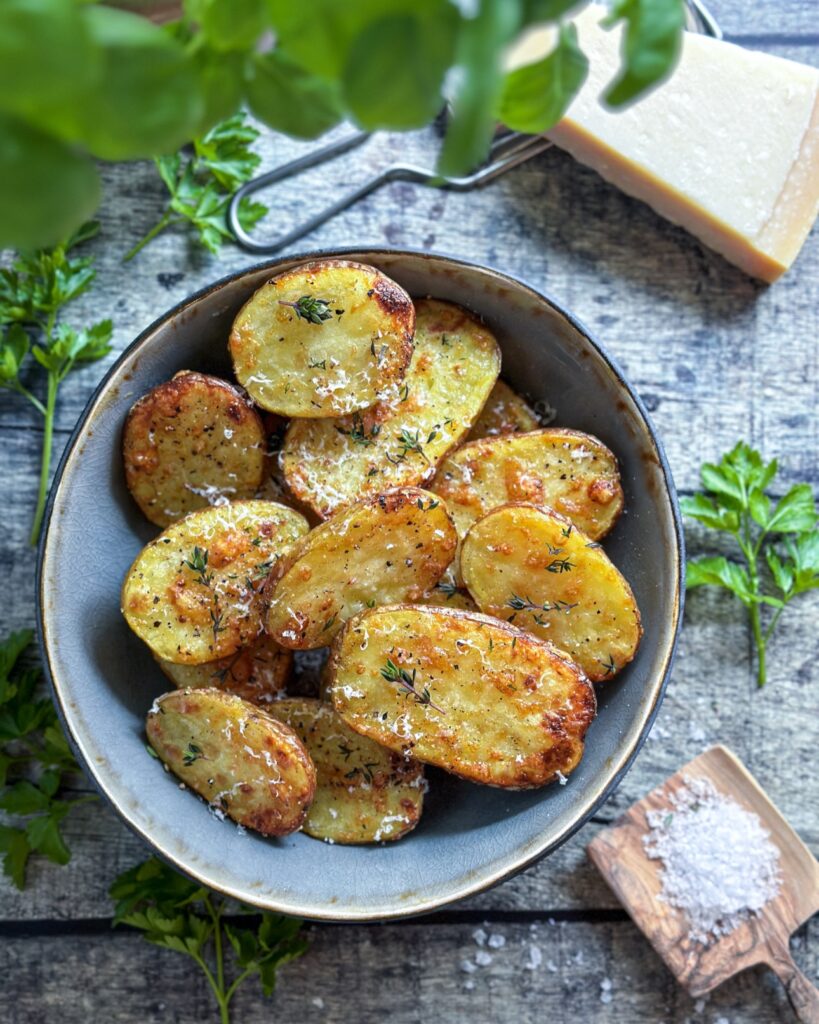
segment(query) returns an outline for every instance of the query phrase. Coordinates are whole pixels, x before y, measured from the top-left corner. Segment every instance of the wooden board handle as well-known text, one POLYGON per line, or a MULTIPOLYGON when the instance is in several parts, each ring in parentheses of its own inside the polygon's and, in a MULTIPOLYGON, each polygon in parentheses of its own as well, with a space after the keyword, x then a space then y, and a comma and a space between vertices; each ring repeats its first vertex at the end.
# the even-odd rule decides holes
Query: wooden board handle
POLYGON ((787 946, 775 940, 768 943, 771 955, 768 962, 783 985, 793 1010, 801 1024, 819 1024, 819 991, 795 964, 787 946))

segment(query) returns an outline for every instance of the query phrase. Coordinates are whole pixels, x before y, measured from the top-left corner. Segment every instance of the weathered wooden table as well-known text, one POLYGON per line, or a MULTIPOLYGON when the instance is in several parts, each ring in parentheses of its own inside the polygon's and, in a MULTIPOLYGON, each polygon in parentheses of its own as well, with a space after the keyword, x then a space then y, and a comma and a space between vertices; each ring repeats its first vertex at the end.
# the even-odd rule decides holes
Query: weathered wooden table
MULTIPOLYGON (((757 692, 744 613, 732 599, 702 591, 689 596, 680 653, 658 722, 629 775, 598 817, 550 858, 488 893, 426 918, 391 925, 310 927, 311 953, 281 971, 276 997, 267 1002, 252 982, 235 999, 235 1020, 319 1021, 409 1024, 422 1021, 539 1022, 543 1020, 773 1022, 791 1019, 774 977, 760 970, 739 977, 696 1006, 680 989, 588 863, 583 848, 601 826, 714 740, 726 743, 745 761, 807 842, 819 848, 819 798, 815 779, 819 705, 817 599, 804 599, 789 609, 771 650, 768 687, 757 692), (461 965, 478 950, 473 934, 479 927, 506 940, 488 965, 466 974, 461 965)), ((813 233, 794 270, 771 289, 755 283, 641 205, 622 195, 554 149, 480 192, 456 196, 396 183, 306 241, 305 248, 371 244, 413 247, 460 255, 524 277, 578 313, 624 366, 655 418, 681 492, 695 489, 698 465, 744 438, 781 461, 781 487, 807 479, 819 485, 819 234, 813 233)), ((155 949, 127 929, 111 932, 108 887, 113 877, 145 856, 145 849, 106 807, 92 803, 69 819, 67 830, 74 857, 65 869, 35 861, 23 894, 0 880, 0 1021, 8 1024, 173 1022, 192 1024, 215 1019, 210 995, 196 968, 182 957, 155 949)), ((126 267, 120 258, 160 215, 164 192, 151 165, 107 168, 101 235, 93 244, 99 266, 98 283, 70 313, 77 323, 112 316, 118 351, 162 311, 206 283, 252 262, 231 246, 216 260, 191 250, 182 235, 165 234, 126 267)), ((23 400, 0 392, 3 504, 0 573, 7 602, 3 631, 34 624, 34 556, 26 541, 35 497, 40 424, 23 400)), ((736 0, 714 0, 712 5, 732 41, 819 65, 819 34, 815 0, 790 0, 752 5, 736 0)), ((434 138, 424 135, 370 148, 270 195, 273 225, 321 207, 330 195, 395 157, 433 158, 434 138)), ((55 439, 61 448, 103 368, 95 365, 75 373, 65 386, 55 439)), ((794 940, 796 958, 812 978, 819 972, 819 927, 813 921, 794 940)), ((267 137, 264 148, 269 164, 301 150, 294 142, 267 137)), ((687 538, 695 551, 704 538, 693 528, 687 538)))

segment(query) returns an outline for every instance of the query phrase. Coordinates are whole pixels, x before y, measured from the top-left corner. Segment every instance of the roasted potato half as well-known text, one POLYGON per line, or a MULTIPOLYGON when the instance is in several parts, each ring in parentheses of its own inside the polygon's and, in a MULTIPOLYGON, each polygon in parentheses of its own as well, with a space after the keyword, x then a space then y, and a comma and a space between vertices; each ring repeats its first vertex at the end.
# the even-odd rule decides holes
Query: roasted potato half
POLYGON ((296 544, 276 566, 268 585, 270 596, 265 630, 282 646, 299 649, 317 648, 328 644, 349 618, 367 607, 418 599, 442 576, 455 554, 458 536, 442 502, 431 493, 418 488, 402 488, 359 501, 316 528, 296 544))
POLYGON ((450 303, 429 299, 416 303, 415 352, 403 384, 393 398, 359 414, 334 420, 293 420, 288 428, 281 457, 285 478, 294 495, 324 519, 362 497, 397 487, 419 485, 433 476, 437 462, 470 430, 492 388, 500 368, 500 351, 494 336, 470 313, 450 303))
POLYGON ((608 448, 591 435, 563 429, 544 429, 532 432, 489 438, 468 443, 445 457, 430 488, 446 500, 461 537, 474 521, 497 506, 513 502, 527 502, 552 508, 564 515, 594 541, 610 531, 623 508, 623 495, 617 461, 608 448))
POLYGON ((552 642, 567 653, 594 682, 610 678, 634 658, 642 633, 640 614, 631 588, 600 546, 566 519, 552 510, 524 504, 508 504, 492 511, 472 525, 461 547, 461 569, 465 583, 482 611, 506 620, 552 642))
POLYGON ((468 436, 469 441, 500 435, 521 432, 535 431, 541 425, 534 410, 504 381, 497 380, 480 414, 468 436))
POLYGON ((237 379, 261 408, 283 415, 308 418, 335 417, 371 406, 400 385, 411 358, 415 316, 412 302, 404 290, 374 267, 343 260, 324 260, 300 265, 277 276, 257 290, 240 311, 233 324, 229 344, 237 379))
POLYGON ((397 840, 414 828, 420 819, 426 787, 422 764, 392 752, 350 729, 341 719, 330 704, 315 699, 300 698, 279 700, 269 712, 290 726, 303 742, 316 768, 317 784, 315 795, 301 830, 315 838, 332 843, 351 844, 397 840))
POLYGON ((400 754, 409 755, 475 782, 512 789, 538 787, 572 771, 581 758, 585 733, 597 710, 594 691, 582 671, 555 647, 515 627, 481 614, 432 607, 397 605, 367 611, 350 620, 335 642, 331 656, 332 672, 329 694, 338 713, 353 730, 400 754))
POLYGON ((183 665, 157 658, 158 665, 177 688, 217 688, 261 706, 266 706, 284 690, 292 671, 293 656, 291 651, 281 647, 269 636, 262 634, 258 639, 229 656, 215 661, 198 665, 183 665))
POLYGON ((121 609, 129 625, 159 659, 196 666, 229 656, 256 639, 262 628, 262 589, 269 572, 291 543, 308 531, 307 520, 291 509, 272 502, 248 501, 200 510, 171 526, 143 549, 127 574, 121 594, 121 609))
POLYGON ((316 788, 316 770, 302 742, 289 726, 246 701, 217 689, 175 690, 158 698, 147 715, 146 728, 149 744, 166 766, 189 787, 205 799, 219 817, 227 816, 239 824, 268 836, 286 835, 301 828, 316 788))
POLYGON ((261 419, 241 392, 226 381, 202 373, 182 371, 138 400, 128 414, 123 432, 123 455, 127 487, 145 516, 152 522, 162 527, 169 525, 193 510, 233 500, 252 497, 262 482, 265 470, 265 437, 261 419))

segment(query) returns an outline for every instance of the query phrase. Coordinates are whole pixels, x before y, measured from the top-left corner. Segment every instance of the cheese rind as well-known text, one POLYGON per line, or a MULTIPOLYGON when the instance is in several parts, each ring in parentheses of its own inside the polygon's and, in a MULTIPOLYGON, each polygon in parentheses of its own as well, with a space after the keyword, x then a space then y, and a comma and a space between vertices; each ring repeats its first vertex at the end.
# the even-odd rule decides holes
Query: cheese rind
MULTIPOLYGON (((576 18, 580 44, 590 61, 589 77, 562 121, 547 133, 554 142, 627 193, 645 201, 666 218, 681 225, 751 275, 773 282, 789 267, 797 255, 819 211, 819 69, 703 36, 686 32, 678 65, 670 78, 626 109, 611 110, 600 99, 620 62, 621 30, 607 31, 599 26, 606 9, 592 4, 576 18)), ((513 65, 527 64, 552 48, 549 30, 537 30, 511 55, 513 65)))

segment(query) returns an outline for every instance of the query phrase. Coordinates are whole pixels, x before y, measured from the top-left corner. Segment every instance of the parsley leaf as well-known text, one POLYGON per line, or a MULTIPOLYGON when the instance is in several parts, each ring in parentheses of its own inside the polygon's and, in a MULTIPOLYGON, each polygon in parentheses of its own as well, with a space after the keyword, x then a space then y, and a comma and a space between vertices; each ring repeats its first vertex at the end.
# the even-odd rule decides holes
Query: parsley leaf
POLYGON ((700 558, 687 562, 687 588, 706 585, 723 587, 735 595, 748 610, 758 658, 757 684, 762 687, 766 680, 766 649, 782 613, 792 599, 819 586, 819 535, 814 497, 809 484, 795 485, 776 503, 765 492, 776 476, 778 468, 775 460, 765 464, 759 452, 741 442, 717 464, 705 463, 701 469, 701 479, 705 492, 681 500, 682 511, 708 528, 733 536, 744 559, 744 565, 722 556, 700 558), (775 590, 764 587, 762 564, 766 564, 775 590), (762 606, 774 609, 767 624, 763 627, 762 606))
POLYGON ((40 677, 38 670, 20 667, 19 660, 32 640, 30 630, 10 634, 0 645, 0 810, 16 821, 0 824, 0 851, 3 855, 3 871, 19 889, 24 888, 26 867, 31 854, 35 852, 60 865, 68 863, 71 853, 61 832, 61 824, 74 806, 97 798, 88 796, 67 800, 58 797, 66 777, 77 771, 78 767, 57 722, 56 712, 50 700, 35 697, 40 677))
POLYGON ((49 480, 53 427, 59 386, 77 363, 92 362, 104 357, 111 350, 112 321, 104 320, 88 328, 76 329, 58 320, 63 307, 87 290, 96 275, 91 256, 74 256, 73 249, 97 235, 99 224, 89 221, 64 243, 53 248, 18 254, 10 267, 0 269, 0 387, 16 392, 30 402, 43 418, 44 424, 39 490, 30 540, 35 545, 40 532, 49 480), (25 371, 29 356, 47 372, 46 402, 41 401, 21 380, 21 371, 25 371))
POLYGON ((242 983, 251 976, 258 974, 265 996, 271 995, 275 987, 277 969, 284 964, 303 955, 309 947, 300 934, 301 920, 262 911, 257 927, 240 927, 225 920, 227 910, 232 908, 237 915, 254 913, 248 908, 234 904, 189 880, 153 857, 119 876, 110 888, 110 897, 115 900, 114 925, 124 924, 141 930, 145 939, 155 945, 190 956, 205 974, 218 1005, 222 1024, 229 1024, 231 1000, 242 983), (232 948, 235 960, 232 980, 227 978, 225 953, 228 944, 232 948))
MULTIPOLYGON (((154 161, 158 172, 170 195, 167 209, 160 220, 123 258, 128 262, 146 245, 170 226, 186 224, 194 229, 201 244, 215 255, 225 240, 233 238, 226 224, 227 209, 234 193, 254 175, 261 158, 250 148, 260 134, 247 120, 244 113, 239 113, 213 126, 205 135, 194 139, 191 147, 173 155, 156 157, 154 161)), ((248 230, 268 211, 265 205, 245 198, 238 207, 241 225, 248 230)))

